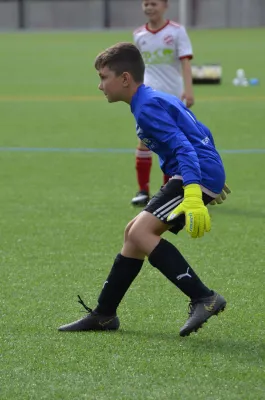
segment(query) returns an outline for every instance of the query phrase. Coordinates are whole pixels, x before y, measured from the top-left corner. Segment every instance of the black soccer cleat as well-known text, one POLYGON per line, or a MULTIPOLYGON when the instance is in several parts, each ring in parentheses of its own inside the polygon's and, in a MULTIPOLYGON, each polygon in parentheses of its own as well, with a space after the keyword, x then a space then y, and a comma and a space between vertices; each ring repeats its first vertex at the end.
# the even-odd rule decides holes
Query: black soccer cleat
POLYGON ((90 308, 85 305, 79 295, 79 303, 82 304, 88 313, 84 318, 78 320, 68 324, 60 326, 58 329, 60 331, 99 331, 118 330, 120 324, 119 319, 116 315, 110 316, 105 316, 97 313, 90 308))
POLYGON ((132 205, 136 206, 143 207, 147 205, 150 199, 149 193, 146 191, 140 191, 136 193, 135 197, 132 198, 131 203, 132 205))
POLYGON ((197 332, 208 319, 214 315, 218 315, 220 311, 224 311, 226 304, 226 300, 219 294, 214 292, 212 296, 196 299, 191 300, 189 304, 189 317, 185 324, 180 331, 180 336, 184 337, 185 336, 189 336, 193 332, 197 332))

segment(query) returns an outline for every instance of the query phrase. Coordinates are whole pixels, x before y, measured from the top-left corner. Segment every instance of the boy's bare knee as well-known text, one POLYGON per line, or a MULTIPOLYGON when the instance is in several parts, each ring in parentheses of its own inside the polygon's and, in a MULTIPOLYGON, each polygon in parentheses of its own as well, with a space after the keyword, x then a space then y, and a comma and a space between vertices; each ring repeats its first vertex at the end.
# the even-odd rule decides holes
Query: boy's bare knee
POLYGON ((127 240, 131 242, 135 247, 141 247, 141 243, 143 238, 142 239, 143 231, 138 226, 134 225, 135 226, 131 226, 128 233, 127 240))
POLYGON ((136 219, 135 217, 134 219, 129 222, 126 227, 124 231, 124 241, 125 243, 128 239, 129 235, 129 233, 136 219))

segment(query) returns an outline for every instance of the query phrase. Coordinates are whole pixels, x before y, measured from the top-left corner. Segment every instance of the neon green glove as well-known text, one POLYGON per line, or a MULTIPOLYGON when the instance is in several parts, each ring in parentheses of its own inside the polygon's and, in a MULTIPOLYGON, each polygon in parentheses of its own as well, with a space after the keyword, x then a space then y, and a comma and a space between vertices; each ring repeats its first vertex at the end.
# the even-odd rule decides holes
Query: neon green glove
POLYGON ((209 232, 211 228, 211 222, 207 207, 204 204, 202 198, 202 192, 200 186, 197 184, 191 184, 184 187, 184 200, 168 215, 167 221, 171 221, 177 217, 182 213, 185 213, 186 225, 186 231, 190 234, 192 238, 202 237, 205 231, 209 232))
POLYGON ((227 197, 226 195, 230 194, 231 192, 230 188, 225 184, 222 191, 215 199, 210 202, 211 205, 222 204, 224 200, 225 201, 227 197))

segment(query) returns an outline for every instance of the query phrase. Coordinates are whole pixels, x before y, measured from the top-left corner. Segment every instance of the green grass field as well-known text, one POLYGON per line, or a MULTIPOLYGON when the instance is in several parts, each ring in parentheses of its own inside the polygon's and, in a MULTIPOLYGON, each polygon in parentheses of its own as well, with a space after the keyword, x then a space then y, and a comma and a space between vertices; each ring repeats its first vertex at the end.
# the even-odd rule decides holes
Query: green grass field
MULTIPOLYGON (((264 125, 265 103, 265 30, 247 30, 190 31, 197 63, 220 62, 223 67, 223 85, 214 87, 195 87, 196 104, 193 112, 212 129, 226 167, 228 182, 233 191, 226 203, 211 209, 213 230, 201 240, 192 241, 184 231, 177 237, 166 234, 167 238, 177 245, 207 284, 224 295, 228 302, 227 310, 219 318, 214 318, 196 335, 181 339, 177 332, 187 318, 187 299, 146 262, 119 309, 121 328, 117 333, 59 333, 56 327, 82 316, 77 300, 77 293, 93 308, 115 256, 121 248, 124 226, 138 212, 129 205, 136 188, 133 150, 136 144, 135 124, 128 106, 120 103, 109 105, 97 89, 98 79, 92 65, 97 52, 118 41, 131 40, 130 32, 80 33, 9 33, 0 35, 1 68, 0 73, 0 170, 1 240, 0 244, 1 276, 1 366, 0 400, 48 399, 77 400, 260 400, 265 398, 264 351, 264 252, 265 144, 264 125), (244 68, 248 77, 258 77, 261 85, 254 87, 233 87, 231 83, 237 68, 244 68), (67 148, 101 148, 97 153, 67 152, 67 148), (132 149, 131 153, 120 152, 107 153, 108 148, 132 149), (24 151, 13 151, 6 148, 24 148, 24 151)), ((155 156, 151 186, 154 194, 163 180, 155 156)))

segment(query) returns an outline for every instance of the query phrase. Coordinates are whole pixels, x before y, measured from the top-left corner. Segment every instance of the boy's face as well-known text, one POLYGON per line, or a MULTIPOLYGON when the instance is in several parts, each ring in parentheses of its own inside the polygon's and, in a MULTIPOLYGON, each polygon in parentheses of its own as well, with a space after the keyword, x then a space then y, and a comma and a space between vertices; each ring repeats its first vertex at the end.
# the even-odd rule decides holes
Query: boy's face
POLYGON ((168 6, 167 2, 163 0, 143 0, 142 4, 142 8, 145 14, 151 22, 155 22, 162 18, 168 6))
POLYGON ((119 76, 116 75, 114 71, 110 70, 107 66, 104 67, 99 69, 98 73, 100 78, 100 83, 98 86, 99 90, 103 91, 109 103, 113 102, 122 101, 124 96, 124 90, 127 86, 126 82, 126 78, 124 81, 124 75, 125 73, 119 76))

